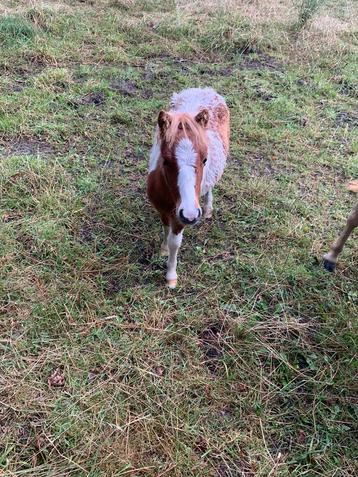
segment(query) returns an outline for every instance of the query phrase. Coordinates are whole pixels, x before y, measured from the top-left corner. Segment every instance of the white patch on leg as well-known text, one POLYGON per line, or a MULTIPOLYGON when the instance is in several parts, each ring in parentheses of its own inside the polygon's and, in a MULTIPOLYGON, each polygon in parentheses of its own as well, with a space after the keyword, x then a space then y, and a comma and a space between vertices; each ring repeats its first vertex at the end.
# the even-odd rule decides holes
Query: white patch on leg
POLYGON ((169 288, 175 288, 177 281, 177 274, 176 270, 177 266, 177 254, 182 242, 183 233, 182 231, 178 234, 174 234, 170 229, 168 236, 168 241, 169 255, 167 263, 167 269, 166 278, 169 288))
POLYGON ((191 141, 186 138, 182 138, 178 144, 176 150, 176 157, 179 171, 178 176, 178 186, 181 198, 181 202, 178 209, 183 211, 184 216, 190 221, 198 218, 198 210, 196 206, 195 194, 196 174, 195 170, 197 153, 196 152, 191 141))

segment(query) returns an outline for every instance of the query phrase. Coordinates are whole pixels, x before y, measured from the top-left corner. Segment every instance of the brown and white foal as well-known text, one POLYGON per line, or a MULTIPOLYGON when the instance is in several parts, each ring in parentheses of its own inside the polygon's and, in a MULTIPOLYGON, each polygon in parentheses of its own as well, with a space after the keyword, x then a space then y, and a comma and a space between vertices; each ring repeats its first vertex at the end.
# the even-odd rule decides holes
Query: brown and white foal
POLYGON ((225 168, 229 145, 229 111, 224 99, 211 88, 202 89, 190 88, 172 96, 170 111, 160 111, 150 158, 147 188, 149 199, 159 213, 164 226, 164 238, 161 248, 162 255, 168 255, 166 279, 169 287, 175 288, 177 281, 177 254, 182 241, 182 234, 185 226, 195 224, 201 216, 200 197, 204 195, 204 218, 210 218, 212 214, 212 188, 220 178, 225 168))
MULTIPOLYGON (((338 238, 331 246, 330 251, 323 256, 323 262, 325 269, 332 272, 335 269, 338 258, 338 256, 341 252, 348 238, 352 232, 358 225, 358 201, 348 216, 346 225, 340 236, 338 238)), ((349 183, 347 187, 350 191, 358 193, 358 181, 354 180, 349 183)))

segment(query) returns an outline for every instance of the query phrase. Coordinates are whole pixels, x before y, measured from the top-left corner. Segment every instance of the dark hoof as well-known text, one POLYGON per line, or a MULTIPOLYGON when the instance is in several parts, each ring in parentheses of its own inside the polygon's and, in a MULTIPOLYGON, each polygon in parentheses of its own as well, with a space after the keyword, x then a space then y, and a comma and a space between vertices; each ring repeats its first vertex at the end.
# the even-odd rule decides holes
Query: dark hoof
POLYGON ((337 265, 333 262, 329 261, 325 259, 324 258, 323 265, 324 267, 327 271, 332 272, 335 270, 336 266, 337 265))

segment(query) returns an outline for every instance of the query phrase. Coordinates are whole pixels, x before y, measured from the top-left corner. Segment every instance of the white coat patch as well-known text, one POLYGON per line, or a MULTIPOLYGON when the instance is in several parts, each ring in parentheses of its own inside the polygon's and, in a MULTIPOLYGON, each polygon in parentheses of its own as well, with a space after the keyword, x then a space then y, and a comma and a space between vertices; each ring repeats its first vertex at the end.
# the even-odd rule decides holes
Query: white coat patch
POLYGON ((210 118, 207 130, 208 146, 208 153, 207 162, 204 168, 200 194, 204 195, 215 185, 222 175, 226 165, 227 153, 224 148, 223 142, 216 128, 216 124, 212 112, 220 106, 227 106, 224 98, 211 88, 200 89, 196 88, 190 88, 172 96, 171 101, 171 110, 174 112, 189 112, 194 115, 204 108, 208 108, 210 118))
POLYGON ((176 148, 176 152, 175 153, 179 169, 184 166, 190 166, 195 168, 196 162, 196 152, 191 141, 186 138, 181 139, 176 148))
POLYGON ((177 145, 175 154, 176 156, 178 168, 178 186, 181 199, 181 203, 178 210, 183 210, 184 216, 189 220, 195 220, 198 215, 198 210, 196 206, 195 194, 196 174, 196 169, 195 171, 197 153, 196 152, 191 141, 184 137, 177 145))

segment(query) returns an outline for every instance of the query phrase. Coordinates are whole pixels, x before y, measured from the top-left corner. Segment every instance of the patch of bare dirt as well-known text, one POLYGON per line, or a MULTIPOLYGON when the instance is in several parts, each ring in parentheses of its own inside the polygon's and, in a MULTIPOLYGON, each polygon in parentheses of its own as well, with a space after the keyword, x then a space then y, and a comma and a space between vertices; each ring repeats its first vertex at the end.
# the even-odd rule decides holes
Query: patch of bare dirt
POLYGON ((340 75, 335 76, 330 79, 338 86, 340 94, 351 97, 356 98, 358 97, 358 81, 349 81, 345 78, 340 75))
POLYGON ((137 85, 134 81, 130 80, 115 80, 111 82, 110 87, 121 94, 127 96, 134 96, 138 94, 138 90, 137 85))
POLYGON ((263 53, 259 53, 258 55, 255 55, 255 59, 249 56, 245 56, 242 61, 240 65, 242 68, 255 70, 264 68, 273 70, 282 71, 284 66, 277 60, 273 57, 267 54, 263 53))
POLYGON ((45 66, 37 63, 29 62, 30 63, 20 65, 16 64, 4 64, 0 66, 0 75, 12 74, 22 78, 26 82, 31 76, 35 76, 39 74, 44 70, 45 66))
POLYGON ((343 112, 338 112, 335 119, 335 125, 339 127, 345 126, 352 127, 358 127, 358 112, 349 112, 341 111, 343 112))
POLYGON ((231 76, 234 74, 234 70, 232 66, 228 66, 221 68, 213 68, 207 65, 208 64, 204 64, 199 67, 199 72, 201 75, 220 76, 224 76, 226 77, 231 76))
POLYGON ((103 276, 107 281, 105 289, 105 294, 109 297, 113 296, 120 292, 123 288, 123 284, 120 275, 117 274, 119 273, 111 272, 105 272, 104 271, 103 276))
POLYGON ((54 148, 47 142, 42 140, 26 138, 21 138, 23 139, 11 140, 7 142, 0 143, 0 157, 8 157, 18 155, 18 156, 27 155, 42 156, 46 156, 50 155, 54 153, 54 148))
POLYGON ((352 97, 354 98, 358 98, 358 84, 353 84, 348 82, 344 80, 343 79, 340 83, 340 93, 346 96, 352 97))
POLYGON ((255 96, 262 99, 266 101, 271 101, 277 97, 271 93, 260 87, 256 87, 255 90, 255 96))
POLYGON ((105 99, 105 94, 102 92, 90 92, 85 95, 81 98, 74 100, 69 101, 70 106, 77 107, 83 105, 92 105, 99 106, 103 104, 104 104, 106 97, 105 99))
POLYGON ((297 187, 300 197, 313 203, 317 200, 317 190, 320 184, 325 183, 339 190, 350 179, 345 175, 343 171, 327 165, 321 164, 317 170, 311 171, 308 175, 306 174, 301 177, 297 178, 297 187))
POLYGON ((94 229, 95 225, 85 222, 79 231, 79 239, 81 243, 86 244, 93 242, 94 238, 94 229))
POLYGON ((10 211, 12 212, 6 212, 2 214, 2 221, 6 223, 8 223, 12 221, 18 220, 22 218, 22 212, 10 211))
POLYGON ((149 99, 153 97, 153 94, 151 90, 147 89, 143 90, 142 89, 141 95, 143 99, 149 99))
POLYGON ((55 369, 48 379, 48 385, 51 387, 64 387, 65 385, 65 377, 62 370, 60 368, 56 368, 58 369, 55 369))
POLYGON ((250 166, 251 171, 254 176, 259 177, 265 176, 268 177, 273 177, 276 175, 276 171, 270 159, 258 153, 253 155, 249 158, 250 166))
POLYGON ((21 92, 26 86, 26 81, 22 80, 16 80, 10 87, 11 92, 21 92))
POLYGON ((199 345, 202 349, 206 358, 204 362, 212 374, 216 374, 218 366, 218 360, 222 357, 223 353, 221 348, 221 344, 220 335, 222 330, 219 325, 214 324, 209 327, 203 330, 198 336, 199 340, 199 345))
POLYGON ((49 66, 57 66, 57 63, 55 59, 51 56, 44 53, 32 53, 25 56, 28 63, 32 65, 35 69, 42 69, 49 66))
POLYGON ((132 80, 114 80, 110 85, 111 89, 119 93, 124 96, 137 97, 139 96, 145 99, 150 99, 153 95, 152 91, 148 89, 143 90, 139 88, 136 82, 132 80))

